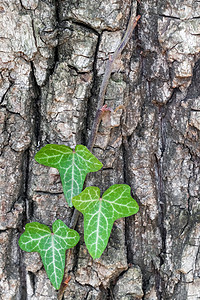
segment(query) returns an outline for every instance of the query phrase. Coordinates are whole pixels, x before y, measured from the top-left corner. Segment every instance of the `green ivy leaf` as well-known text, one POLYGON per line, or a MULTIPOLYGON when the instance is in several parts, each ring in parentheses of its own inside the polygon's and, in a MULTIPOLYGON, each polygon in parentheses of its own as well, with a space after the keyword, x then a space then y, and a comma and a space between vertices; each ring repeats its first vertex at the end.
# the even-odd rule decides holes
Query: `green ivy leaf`
POLYGON ((36 252, 40 253, 44 267, 51 282, 55 289, 59 289, 61 284, 64 273, 65 263, 65 254, 66 250, 75 246, 78 242, 80 238, 78 233, 74 230, 70 229, 60 220, 56 220, 52 226, 53 234, 48 226, 35 222, 30 223, 25 225, 25 232, 21 236, 19 240, 19 245, 22 250, 29 252, 36 252))
POLYGON ((76 209, 83 213, 84 217, 84 237, 85 243, 90 254, 94 259, 99 258, 105 249, 107 245, 113 224, 115 220, 124 217, 132 215, 137 213, 139 209, 137 202, 131 197, 130 192, 131 190, 129 186, 125 184, 116 184, 107 189, 100 199, 100 189, 97 187, 88 187, 77 196, 73 197, 73 204, 76 209))
POLYGON ((46 166, 53 167, 58 169, 60 174, 63 187, 64 194, 67 201, 70 207, 72 206, 72 198, 80 193, 82 190, 86 175, 90 172, 95 172, 101 169, 103 165, 85 146, 81 145, 77 145, 74 152, 70 147, 63 145, 48 144, 44 147, 35 155, 35 159, 37 162, 46 166))

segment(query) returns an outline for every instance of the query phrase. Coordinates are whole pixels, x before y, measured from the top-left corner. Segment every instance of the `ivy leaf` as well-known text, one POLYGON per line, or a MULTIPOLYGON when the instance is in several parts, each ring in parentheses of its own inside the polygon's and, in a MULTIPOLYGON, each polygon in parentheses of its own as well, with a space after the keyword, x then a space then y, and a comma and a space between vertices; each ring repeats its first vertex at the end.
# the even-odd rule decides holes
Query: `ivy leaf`
POLYGON ((131 190, 129 186, 125 184, 115 184, 105 191, 101 199, 100 196, 100 189, 97 187, 88 187, 77 196, 73 197, 72 203, 76 209, 83 213, 84 217, 84 237, 85 243, 90 254, 94 259, 99 258, 105 249, 106 248, 111 231, 114 221, 120 218, 132 215, 137 213, 139 209, 137 202, 131 197, 130 192, 131 190))
POLYGON ((19 240, 19 245, 22 250, 29 252, 38 252, 41 256, 44 267, 51 282, 55 289, 59 289, 61 284, 64 273, 65 263, 65 254, 66 250, 75 246, 78 242, 80 238, 78 233, 74 230, 70 229, 60 220, 56 220, 52 225, 53 233, 52 233, 48 226, 35 222, 30 223, 25 225, 25 232, 21 236, 19 240))
POLYGON ((85 146, 81 145, 77 145, 74 152, 71 148, 64 145, 48 144, 40 150, 35 156, 35 159, 37 162, 46 166, 57 168, 60 174, 63 187, 64 194, 67 201, 70 207, 72 207, 72 198, 80 193, 82 190, 86 175, 90 172, 95 172, 101 169, 103 165, 85 146))

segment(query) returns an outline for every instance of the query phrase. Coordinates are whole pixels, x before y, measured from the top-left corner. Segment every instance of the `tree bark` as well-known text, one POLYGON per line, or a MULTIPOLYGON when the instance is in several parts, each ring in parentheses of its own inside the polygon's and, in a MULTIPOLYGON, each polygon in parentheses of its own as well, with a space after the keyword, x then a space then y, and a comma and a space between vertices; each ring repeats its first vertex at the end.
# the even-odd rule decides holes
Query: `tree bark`
POLYGON ((0 295, 2 300, 25 299, 38 300, 57 299, 57 291, 52 287, 37 253, 25 253, 19 249, 18 240, 27 222, 37 221, 50 226, 57 218, 69 225, 73 211, 65 202, 58 171, 38 164, 34 160, 35 153, 47 143, 65 144, 73 148, 77 144, 87 145, 97 106, 98 93, 109 55, 115 51, 125 31, 131 13, 142 16, 132 38, 118 60, 110 79, 104 102, 114 110, 106 113, 101 122, 93 152, 104 165, 102 170, 87 177, 86 186, 96 185, 104 192, 110 185, 120 183, 129 184, 141 210, 135 215, 115 222, 107 248, 100 259, 92 260, 85 246, 83 236, 83 218, 79 218, 77 229, 81 236, 79 244, 72 250, 68 269, 71 277, 64 295, 64 299, 127 300, 133 299, 156 300, 200 300, 199 249, 200 222, 198 205, 200 180, 199 164, 200 158, 200 21, 200 2, 195 0, 118 0, 86 0, 1 0, 0 5, 0 105, 1 189, 0 212, 0 295))

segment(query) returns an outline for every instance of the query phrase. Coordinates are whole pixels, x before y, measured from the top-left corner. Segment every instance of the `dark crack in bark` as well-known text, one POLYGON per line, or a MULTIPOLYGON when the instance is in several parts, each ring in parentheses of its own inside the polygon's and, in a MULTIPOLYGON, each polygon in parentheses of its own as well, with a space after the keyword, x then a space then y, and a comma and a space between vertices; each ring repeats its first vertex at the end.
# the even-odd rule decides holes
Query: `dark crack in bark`
POLYGON ((40 147, 41 141, 41 136, 42 134, 40 126, 41 124, 41 117, 42 119, 41 112, 41 89, 39 85, 37 83, 34 73, 34 65, 32 61, 31 63, 31 67, 32 71, 31 75, 31 79, 33 91, 34 94, 33 99, 34 100, 33 105, 34 124, 34 131, 36 147, 40 147))
MULTIPOLYGON (((163 178, 163 156, 165 149, 166 140, 165 123, 164 116, 165 112, 165 108, 159 106, 158 111, 159 132, 160 146, 160 157, 155 156, 155 160, 156 164, 155 168, 157 177, 157 190, 158 212, 159 210, 158 217, 158 228, 159 228, 162 240, 162 244, 160 256, 160 267, 164 264, 165 260, 166 250, 166 231, 165 224, 166 206, 166 202, 164 185, 163 178)), ((161 300, 163 296, 164 298, 165 296, 165 284, 163 279, 161 275, 160 274, 160 270, 155 270, 156 272, 156 282, 157 296, 159 300, 161 300)))

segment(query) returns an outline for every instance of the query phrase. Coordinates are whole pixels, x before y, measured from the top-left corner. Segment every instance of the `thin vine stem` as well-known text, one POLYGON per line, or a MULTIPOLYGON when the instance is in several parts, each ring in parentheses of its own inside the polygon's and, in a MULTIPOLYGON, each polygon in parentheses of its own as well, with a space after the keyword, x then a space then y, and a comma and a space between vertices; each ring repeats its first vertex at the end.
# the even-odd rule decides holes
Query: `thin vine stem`
MULTIPOLYGON (((123 50, 128 42, 135 27, 136 27, 137 23, 141 16, 139 15, 135 17, 131 16, 128 25, 127 29, 121 42, 117 48, 112 56, 110 56, 108 61, 106 67, 105 73, 102 81, 98 98, 98 106, 96 114, 94 120, 93 124, 89 141, 87 147, 91 152, 93 148, 97 134, 102 115, 103 113, 102 108, 104 104, 104 100, 107 87, 111 74, 113 69, 114 63, 120 55, 123 50)), ((70 228, 74 229, 77 223, 78 219, 80 213, 75 209, 70 223, 70 228)))
POLYGON ((127 29, 121 42, 115 51, 113 55, 109 57, 106 67, 105 73, 102 81, 98 98, 98 106, 96 114, 94 120, 91 132, 91 134, 87 147, 90 151, 92 151, 95 141, 99 125, 101 120, 102 114, 102 109, 104 102, 105 95, 107 87, 113 68, 115 62, 127 44, 135 27, 136 27, 137 23, 141 16, 139 15, 135 17, 131 16, 130 20, 129 21, 127 29))
MULTIPOLYGON (((94 120, 87 148, 92 152, 96 138, 100 122, 102 117, 103 111, 104 100, 107 87, 113 68, 115 62, 120 55, 123 50, 126 46, 131 36, 133 31, 137 24, 141 16, 139 15, 135 17, 131 15, 126 31, 119 45, 113 54, 109 58, 106 67, 104 76, 100 87, 100 91, 98 97, 98 106, 94 120)), ((57 299, 62 300, 63 296, 65 290, 67 285, 65 283, 68 277, 68 273, 67 266, 71 256, 71 252, 69 250, 66 259, 65 268, 65 272, 63 281, 59 290, 57 299)), ((80 213, 78 210, 74 209, 74 210, 70 224, 69 228, 74 229, 76 226, 80 213)))

